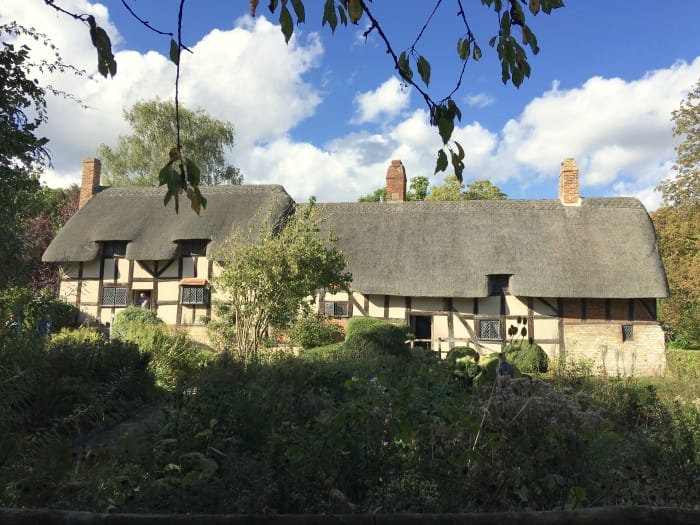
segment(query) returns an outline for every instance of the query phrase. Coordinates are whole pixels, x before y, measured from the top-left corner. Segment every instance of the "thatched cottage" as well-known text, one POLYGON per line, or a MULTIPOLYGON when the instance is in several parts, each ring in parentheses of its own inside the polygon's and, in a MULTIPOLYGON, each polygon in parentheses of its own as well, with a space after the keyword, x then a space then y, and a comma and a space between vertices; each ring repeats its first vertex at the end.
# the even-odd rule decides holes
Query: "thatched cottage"
MULTIPOLYGON (((326 203, 327 224, 338 238, 353 277, 352 290, 332 295, 319 291, 318 310, 340 320, 355 316, 367 316, 408 323, 416 343, 444 353, 454 346, 470 344, 485 352, 500 350, 509 340, 523 338, 541 345, 551 357, 587 361, 611 375, 662 374, 665 365, 663 332, 656 320, 656 300, 669 292, 651 221, 642 204, 635 198, 580 198, 578 186, 578 169, 572 159, 564 160, 560 173, 559 200, 406 202, 406 173, 400 161, 392 161, 387 173, 387 203, 326 203)), ((201 216, 185 212, 178 215, 162 205, 164 190, 156 188, 100 188, 98 159, 84 160, 80 208, 45 251, 44 261, 61 263, 63 273, 61 294, 90 318, 106 325, 116 312, 145 296, 161 318, 170 324, 188 327, 194 336, 205 337, 201 318, 211 316, 211 280, 217 266, 209 257, 235 225, 255 228, 263 217, 271 222, 292 209, 293 201, 281 186, 218 186, 201 189, 209 202, 201 216)))

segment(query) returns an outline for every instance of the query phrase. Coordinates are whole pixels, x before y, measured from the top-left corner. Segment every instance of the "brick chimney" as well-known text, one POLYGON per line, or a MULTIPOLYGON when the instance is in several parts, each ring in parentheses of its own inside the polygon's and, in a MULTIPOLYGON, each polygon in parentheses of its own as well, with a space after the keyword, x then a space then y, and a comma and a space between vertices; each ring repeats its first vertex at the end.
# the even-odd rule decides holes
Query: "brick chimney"
POLYGON ((82 177, 80 193, 79 208, 81 208, 91 197, 97 193, 100 184, 101 164, 100 160, 95 158, 84 158, 82 166, 82 177))
POLYGON ((406 176, 405 169, 401 161, 402 160, 392 160, 386 175, 386 202, 402 202, 406 200, 406 176))
POLYGON ((570 206, 581 206, 581 199, 579 191, 579 183, 578 178, 579 174, 579 170, 573 158, 567 158, 562 161, 559 182, 559 199, 563 205, 570 206))

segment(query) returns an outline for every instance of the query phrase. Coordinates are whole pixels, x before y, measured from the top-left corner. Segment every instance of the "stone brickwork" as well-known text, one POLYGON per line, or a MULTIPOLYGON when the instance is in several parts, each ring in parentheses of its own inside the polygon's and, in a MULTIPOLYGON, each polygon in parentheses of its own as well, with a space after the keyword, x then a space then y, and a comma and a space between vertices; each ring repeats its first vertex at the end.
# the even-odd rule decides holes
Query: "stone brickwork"
POLYGON ((84 158, 82 166, 82 175, 79 204, 81 208, 97 191, 100 185, 101 167, 101 160, 94 158, 84 158))
POLYGON ((655 323, 641 324, 632 324, 632 339, 624 342, 622 335, 622 323, 587 323, 583 324, 565 324, 564 331, 565 356, 567 362, 592 361, 593 371, 611 376, 658 376, 664 373, 666 364, 664 335, 660 325, 655 323))
POLYGON ((561 165, 559 184, 559 198, 562 204, 572 206, 577 206, 581 204, 579 188, 579 170, 573 158, 565 158, 561 165))
POLYGON ((400 160, 392 160, 387 172, 386 179, 386 202, 402 202, 406 200, 406 174, 404 166, 400 160))

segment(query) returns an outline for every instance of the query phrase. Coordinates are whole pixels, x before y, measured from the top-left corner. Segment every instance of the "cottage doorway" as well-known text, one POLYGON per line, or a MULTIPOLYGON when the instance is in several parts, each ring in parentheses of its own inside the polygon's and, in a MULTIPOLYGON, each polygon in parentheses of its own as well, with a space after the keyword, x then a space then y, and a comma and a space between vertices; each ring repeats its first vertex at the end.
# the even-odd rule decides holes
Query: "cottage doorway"
POLYGON ((410 328, 415 337, 415 346, 421 347, 427 349, 431 349, 432 329, 432 316, 420 315, 410 315, 410 328))

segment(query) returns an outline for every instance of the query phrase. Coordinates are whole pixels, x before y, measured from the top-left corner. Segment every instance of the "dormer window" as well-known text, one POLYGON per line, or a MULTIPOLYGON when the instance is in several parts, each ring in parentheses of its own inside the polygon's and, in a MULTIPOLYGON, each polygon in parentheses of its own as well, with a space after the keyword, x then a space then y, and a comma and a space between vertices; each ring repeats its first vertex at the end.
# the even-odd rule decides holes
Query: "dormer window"
POLYGON ((103 243, 103 258, 110 258, 125 257, 126 251, 127 241, 108 241, 103 243))
POLYGON ((488 274, 488 292, 490 296, 496 296, 505 295, 509 294, 509 282, 511 275, 509 274, 488 274))
POLYGON ((210 240, 208 239, 188 239, 179 241, 180 249, 182 256, 206 256, 206 247, 210 240))

